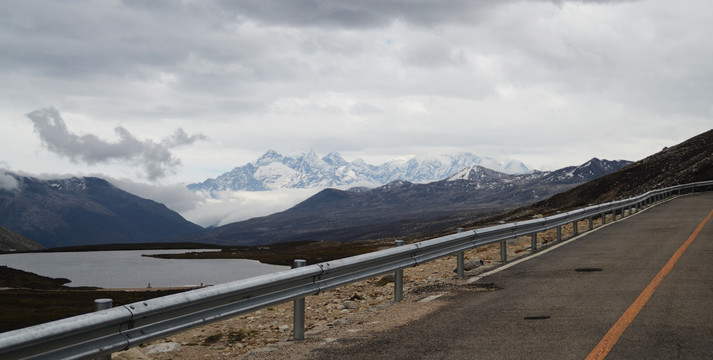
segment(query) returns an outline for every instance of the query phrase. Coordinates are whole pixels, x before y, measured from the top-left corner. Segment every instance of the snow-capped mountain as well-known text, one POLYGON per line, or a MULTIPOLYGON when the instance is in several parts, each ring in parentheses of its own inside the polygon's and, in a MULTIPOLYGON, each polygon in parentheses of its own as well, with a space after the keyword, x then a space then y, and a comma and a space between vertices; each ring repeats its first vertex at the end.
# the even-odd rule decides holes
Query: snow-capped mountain
POLYGON ((382 185, 397 180, 403 180, 415 183, 420 183, 444 179, 466 168, 477 165, 493 170, 509 174, 523 174, 531 172, 523 163, 515 160, 503 164, 489 157, 480 157, 467 152, 454 155, 445 155, 422 158, 416 157, 405 160, 393 160, 377 166, 368 164, 360 159, 348 163, 336 151, 321 158, 313 152, 293 157, 283 155, 271 149, 254 162, 238 167, 213 179, 208 179, 203 182, 187 185, 190 190, 207 192, 229 190, 263 191, 284 188, 309 188, 347 186, 361 184, 382 185))

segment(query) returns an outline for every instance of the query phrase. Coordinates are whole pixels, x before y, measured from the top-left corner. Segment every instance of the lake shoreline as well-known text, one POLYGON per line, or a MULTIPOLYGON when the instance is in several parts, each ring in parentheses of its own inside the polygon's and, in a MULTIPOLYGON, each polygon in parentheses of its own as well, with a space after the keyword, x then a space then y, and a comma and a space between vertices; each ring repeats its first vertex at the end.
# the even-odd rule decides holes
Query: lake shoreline
POLYGON ((0 252, 0 254, 55 253, 70 252, 119 251, 182 250, 188 250, 211 249, 220 251, 208 252, 196 252, 188 251, 184 253, 164 254, 150 254, 145 256, 166 259, 236 259, 255 260, 265 264, 284 266, 292 266, 295 259, 302 259, 312 264, 358 255, 394 246, 394 240, 386 239, 387 240, 359 241, 343 243, 339 242, 318 242, 308 241, 284 243, 256 246, 221 246, 209 244, 193 243, 156 243, 96 245, 63 247, 38 250, 32 251, 0 252))

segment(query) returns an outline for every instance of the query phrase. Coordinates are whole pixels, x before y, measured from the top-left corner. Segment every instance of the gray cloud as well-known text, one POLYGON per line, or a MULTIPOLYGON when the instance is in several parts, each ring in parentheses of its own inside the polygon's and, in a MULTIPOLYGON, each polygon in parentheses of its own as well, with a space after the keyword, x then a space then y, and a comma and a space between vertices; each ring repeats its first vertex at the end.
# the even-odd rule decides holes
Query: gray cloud
MULTIPOLYGON (((243 1, 222 1, 223 7, 232 9, 237 15, 261 20, 266 23, 302 27, 334 27, 351 29, 385 27, 397 20, 414 25, 430 27, 446 24, 466 24, 471 25, 489 15, 492 9, 512 2, 527 2, 522 0, 496 0, 474 1, 470 0, 422 1, 396 0, 397 1, 365 0, 344 1, 340 0, 298 0, 285 2, 277 0, 247 0, 243 1)), ((569 2, 590 3, 609 3, 635 1, 637 0, 528 0, 532 2, 547 2, 558 4, 569 2)))
POLYGON ((139 140, 125 128, 119 126, 114 129, 119 138, 118 142, 112 143, 101 139, 95 135, 89 134, 80 136, 73 133, 68 129, 65 122, 55 108, 50 107, 36 110, 26 115, 34 124, 34 128, 47 149, 57 154, 68 157, 72 161, 76 163, 83 162, 89 165, 106 162, 121 161, 141 166, 145 172, 144 176, 151 180, 155 180, 174 172, 180 161, 172 155, 170 149, 180 146, 189 145, 196 141, 206 139, 203 134, 188 135, 180 128, 159 143, 149 140, 139 140))
POLYGON ((499 5, 505 1, 470 1, 466 0, 440 1, 382 1, 364 0, 358 1, 320 0, 302 0, 285 2, 269 0, 250 0, 237 2, 224 2, 224 6, 231 7, 236 13, 269 23, 279 23, 292 26, 358 28, 369 28, 389 26, 393 21, 398 20, 417 25, 430 26, 446 23, 461 23, 474 21, 483 16, 488 9, 499 5))

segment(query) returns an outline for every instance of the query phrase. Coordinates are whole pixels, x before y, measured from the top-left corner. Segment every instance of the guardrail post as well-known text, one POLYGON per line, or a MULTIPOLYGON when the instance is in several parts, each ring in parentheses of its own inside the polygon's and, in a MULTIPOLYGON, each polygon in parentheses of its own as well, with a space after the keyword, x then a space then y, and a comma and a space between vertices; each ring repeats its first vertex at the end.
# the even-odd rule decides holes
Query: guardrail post
POLYGON ((606 212, 604 212, 601 214, 602 220, 602 225, 605 225, 606 223, 606 212))
POLYGON ((94 311, 98 311, 112 308, 113 304, 113 300, 109 298, 101 298, 99 299, 95 299, 94 302, 94 311))
POLYGON ((502 240, 501 242, 500 240, 500 248, 501 258, 501 262, 507 262, 507 245, 506 240, 502 240))
POLYGON ((588 219, 589 221, 589 227, 588 225, 589 230, 593 230, 594 225, 593 222, 593 217, 590 216, 588 219))
MULTIPOLYGON (((109 298, 100 298, 94 300, 94 311, 99 311, 107 309, 111 309, 113 305, 113 300, 109 298)), ((111 360, 111 354, 106 354, 108 355, 103 355, 99 357, 93 358, 96 360, 111 360)))
POLYGON ((532 252, 536 252, 537 250, 537 233, 533 233, 532 235, 531 233, 531 250, 532 252))
MULTIPOLYGON (((305 298, 303 297, 294 300, 293 321, 293 340, 304 340, 305 336, 305 298)), ((297 268, 306 266, 307 261, 302 259, 295 259, 293 264, 293 268, 297 268)))
MULTIPOLYGON (((394 282, 394 302, 399 302, 403 300, 403 271, 404 270, 400 269, 395 271, 394 282)), ((394 246, 399 247, 404 245, 404 240, 396 240, 394 246)))
POLYGON ((558 227, 557 225, 556 232, 557 242, 560 242, 562 239, 562 227, 560 224, 558 227))
POLYGON ((577 236, 579 234, 578 225, 578 220, 574 220, 573 223, 573 236, 577 236))
MULTIPOLYGON (((464 272, 464 251, 461 251, 457 253, 457 278, 463 278, 465 277, 464 272)), ((464 230, 464 228, 457 228, 457 233, 462 233, 464 230)))

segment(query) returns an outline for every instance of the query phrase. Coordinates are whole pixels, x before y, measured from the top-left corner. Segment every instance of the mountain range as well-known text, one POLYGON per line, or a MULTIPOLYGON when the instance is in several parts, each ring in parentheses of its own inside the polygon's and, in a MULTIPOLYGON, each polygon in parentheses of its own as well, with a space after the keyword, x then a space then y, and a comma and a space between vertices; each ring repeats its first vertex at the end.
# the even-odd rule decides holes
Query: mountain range
POLYGON ((195 191, 211 192, 228 190, 265 191, 286 188, 315 188, 338 187, 360 184, 375 186, 382 185, 397 180, 420 183, 444 179, 465 168, 477 165, 508 174, 521 174, 531 172, 522 162, 513 160, 503 164, 489 157, 481 157, 468 153, 460 153, 456 155, 445 155, 422 158, 414 157, 407 160, 393 160, 377 166, 368 164, 359 158, 351 163, 343 159, 340 154, 333 152, 321 158, 312 151, 298 156, 285 156, 271 149, 254 162, 238 167, 213 179, 208 179, 200 183, 189 184, 188 188, 195 191))
POLYGON ((94 177, 73 178, 52 180, 45 180, 8 173, 6 174, 15 178, 17 185, 14 189, 0 189, 0 226, 4 227, 31 239, 46 247, 124 243, 140 243, 161 241, 176 236, 199 231, 203 228, 188 221, 162 204, 133 195, 114 186, 105 180, 94 177))
POLYGON ((631 163, 627 161, 610 161, 595 158, 584 164, 547 172, 535 171, 525 174, 507 174, 476 165, 466 168, 443 180, 422 184, 398 180, 376 188, 355 187, 348 190, 326 189, 285 211, 267 216, 229 224, 197 233, 180 237, 174 241, 208 243, 224 245, 260 245, 298 241, 350 241, 388 237, 428 230, 422 226, 434 219, 446 219, 454 214, 468 212, 477 217, 532 203, 620 169, 631 163))

